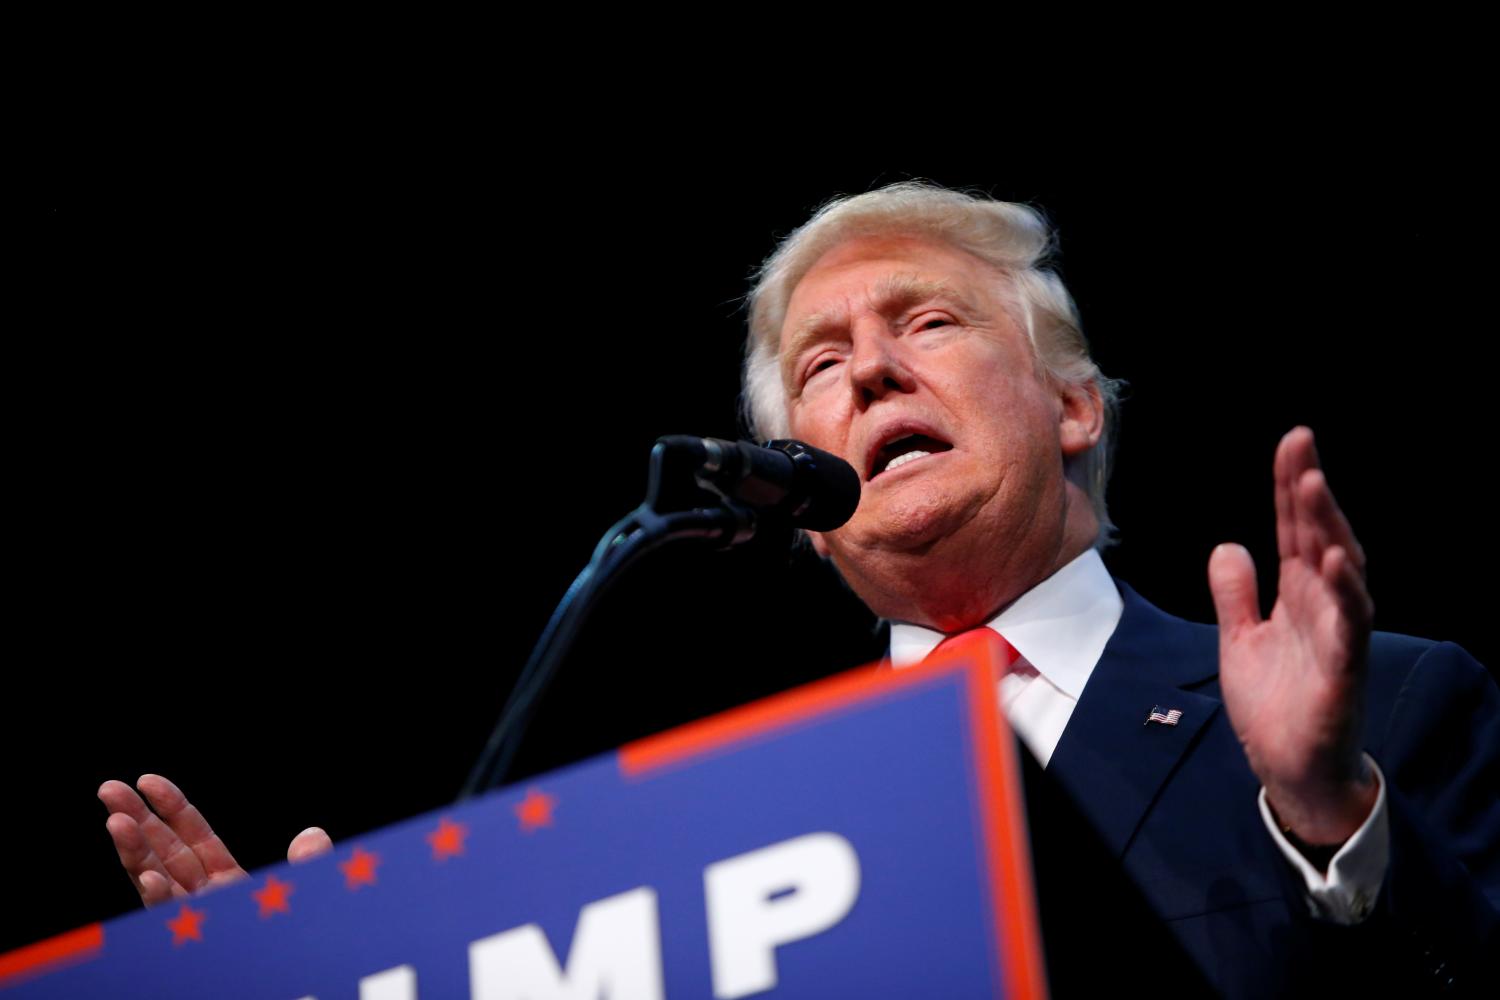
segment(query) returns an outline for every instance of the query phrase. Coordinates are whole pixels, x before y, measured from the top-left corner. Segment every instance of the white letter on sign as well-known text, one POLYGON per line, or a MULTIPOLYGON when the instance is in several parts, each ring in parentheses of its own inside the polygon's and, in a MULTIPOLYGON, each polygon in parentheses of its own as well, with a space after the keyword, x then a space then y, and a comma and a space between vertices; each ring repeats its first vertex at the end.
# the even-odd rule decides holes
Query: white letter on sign
POLYGON ((417 996, 415 971, 411 965, 402 965, 377 974, 361 978, 359 986, 359 1000, 416 1000, 417 996))
POLYGON ((582 907, 564 972, 539 925, 530 924, 475 941, 470 946, 471 996, 476 1000, 595 1000, 602 996, 614 1000, 664 1000, 655 890, 648 887, 641 887, 582 907))
POLYGON ((838 922, 849 912, 859 893, 860 867, 852 845, 843 837, 828 831, 799 837, 706 866, 704 873, 714 997, 729 1000, 772 989, 778 984, 774 947, 820 933, 838 922))

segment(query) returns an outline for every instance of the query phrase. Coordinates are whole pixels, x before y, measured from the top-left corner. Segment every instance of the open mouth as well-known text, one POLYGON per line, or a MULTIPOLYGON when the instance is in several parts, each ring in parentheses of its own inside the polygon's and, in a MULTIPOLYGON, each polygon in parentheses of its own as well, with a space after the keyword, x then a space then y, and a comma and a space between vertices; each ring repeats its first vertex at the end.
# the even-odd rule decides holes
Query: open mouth
POLYGON ((921 433, 914 433, 900 436, 883 445, 876 451, 869 471, 868 480, 872 480, 883 473, 892 471, 916 459, 937 453, 952 450, 951 444, 921 433))

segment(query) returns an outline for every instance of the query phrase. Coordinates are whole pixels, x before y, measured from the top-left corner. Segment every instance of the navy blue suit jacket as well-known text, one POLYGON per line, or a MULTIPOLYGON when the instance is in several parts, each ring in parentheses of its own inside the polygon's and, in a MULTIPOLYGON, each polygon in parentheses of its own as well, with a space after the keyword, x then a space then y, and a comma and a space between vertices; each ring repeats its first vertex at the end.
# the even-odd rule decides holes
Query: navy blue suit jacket
MULTIPOLYGON (((1124 615, 1093 672, 1047 768, 1045 776, 1071 799, 1146 903, 1215 991, 1235 996, 1307 995, 1366 983, 1387 996, 1412 991, 1500 996, 1492 977, 1500 940, 1500 693, 1484 669, 1458 646, 1384 633, 1371 638, 1365 747, 1387 776, 1391 842, 1389 867, 1373 914, 1362 925, 1346 929, 1309 916, 1302 882, 1269 836, 1257 807, 1258 781, 1249 768, 1219 697, 1217 629, 1168 616, 1123 584, 1124 615), (1178 726, 1143 724, 1154 705, 1183 710, 1178 726)), ((1140 954, 1138 966, 1117 972, 1144 989, 1172 990, 1155 977, 1174 974, 1158 955, 1140 954)))

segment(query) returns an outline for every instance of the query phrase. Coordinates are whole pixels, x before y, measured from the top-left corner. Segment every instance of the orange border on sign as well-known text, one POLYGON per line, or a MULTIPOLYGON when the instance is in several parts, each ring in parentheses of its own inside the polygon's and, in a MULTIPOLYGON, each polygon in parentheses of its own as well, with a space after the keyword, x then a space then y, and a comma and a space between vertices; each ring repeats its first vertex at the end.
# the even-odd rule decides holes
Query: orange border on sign
POLYGON ((949 644, 920 667, 899 670, 859 668, 622 746, 617 752, 618 767, 626 778, 640 778, 754 741, 870 699, 959 672, 966 674, 966 688, 983 843, 998 950, 1004 957, 1007 996, 1041 1000, 1047 993, 1023 807, 1018 793, 1021 777, 1014 746, 998 707, 999 648, 996 640, 979 635, 949 644))
POLYGON ((967 670, 968 695, 984 835, 999 945, 1004 955, 1008 996, 1032 998, 1048 997, 1031 868, 1027 825, 1019 794, 1022 781, 1014 743, 998 707, 998 644, 984 636, 975 642, 954 643, 952 656, 961 663, 971 656, 975 665, 967 670))
POLYGON ((0 987, 10 987, 26 979, 52 971, 65 965, 95 957, 102 950, 104 943, 103 923, 94 923, 0 955, 0 987))

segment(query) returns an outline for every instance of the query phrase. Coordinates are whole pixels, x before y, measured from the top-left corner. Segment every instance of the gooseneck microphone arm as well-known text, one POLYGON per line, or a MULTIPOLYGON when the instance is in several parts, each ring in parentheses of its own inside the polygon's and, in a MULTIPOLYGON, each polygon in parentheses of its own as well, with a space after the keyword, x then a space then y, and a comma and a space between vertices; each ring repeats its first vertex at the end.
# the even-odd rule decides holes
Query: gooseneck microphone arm
POLYGON ((851 517, 859 497, 859 477, 840 459, 797 442, 777 441, 764 448, 742 442, 676 436, 660 438, 652 450, 647 501, 605 532, 584 569, 572 583, 545 626, 459 796, 460 801, 502 785, 542 696, 590 612, 621 573, 642 556, 670 542, 694 541, 728 548, 752 539, 763 520, 783 521, 819 530, 830 530, 851 517))

